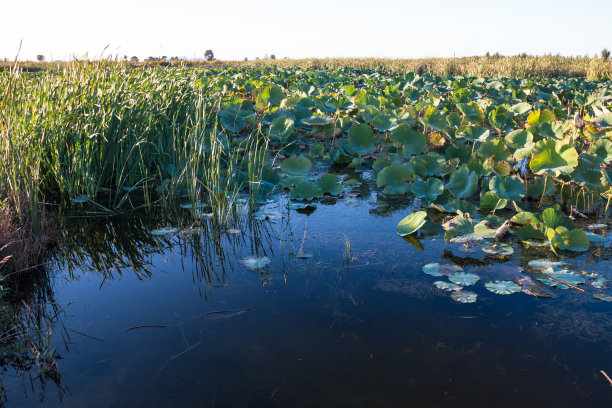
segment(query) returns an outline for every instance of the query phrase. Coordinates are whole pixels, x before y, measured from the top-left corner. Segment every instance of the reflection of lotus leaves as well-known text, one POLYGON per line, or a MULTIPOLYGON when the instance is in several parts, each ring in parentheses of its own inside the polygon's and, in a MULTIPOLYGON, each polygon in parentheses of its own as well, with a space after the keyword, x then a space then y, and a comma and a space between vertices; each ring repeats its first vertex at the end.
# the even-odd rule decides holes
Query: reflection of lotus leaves
POLYGON ((271 260, 267 257, 266 256, 260 257, 255 256, 251 256, 245 258, 240 261, 247 269, 254 270, 260 269, 270 264, 271 260))

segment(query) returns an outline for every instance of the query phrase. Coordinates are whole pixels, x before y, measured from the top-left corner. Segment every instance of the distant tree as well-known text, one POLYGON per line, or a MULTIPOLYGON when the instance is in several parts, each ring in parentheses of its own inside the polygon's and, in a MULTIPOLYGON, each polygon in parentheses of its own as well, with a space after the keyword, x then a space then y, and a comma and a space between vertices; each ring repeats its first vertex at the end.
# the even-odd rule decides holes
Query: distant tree
POLYGON ((167 56, 162 56, 161 59, 162 61, 166 61, 167 60, 167 56))
POLYGON ((270 57, 270 59, 275 60, 276 60, 276 58, 275 54, 271 54, 270 57))
POLYGON ((244 62, 247 62, 248 60, 248 59, 246 56, 244 59, 244 62))
POLYGON ((204 56, 207 61, 211 61, 215 60, 214 54, 212 50, 210 49, 209 49, 205 51, 204 56))
POLYGON ((489 51, 487 51, 485 55, 487 58, 491 58, 489 57, 491 56, 489 51))
POLYGON ((604 48, 601 52, 601 58, 606 61, 610 58, 611 52, 606 48, 604 48))
POLYGON ((139 60, 137 56, 132 56, 130 59, 131 62, 139 62, 139 60))
POLYGON ((43 62, 45 59, 44 55, 40 54, 36 56, 36 57, 39 62, 43 62))

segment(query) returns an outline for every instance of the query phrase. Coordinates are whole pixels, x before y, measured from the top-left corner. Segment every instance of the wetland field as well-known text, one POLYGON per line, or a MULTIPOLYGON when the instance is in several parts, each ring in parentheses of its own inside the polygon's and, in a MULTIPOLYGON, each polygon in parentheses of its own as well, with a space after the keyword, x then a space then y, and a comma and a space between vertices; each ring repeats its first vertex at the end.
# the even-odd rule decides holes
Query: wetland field
POLYGON ((524 72, 516 77, 406 72, 389 67, 301 66, 289 63, 194 67, 135 67, 125 63, 105 60, 65 64, 54 69, 27 72, 16 65, 0 71, 0 193, 3 215, 0 225, 0 397, 4 406, 125 407, 513 407, 518 406, 609 407, 612 400, 612 242, 610 220, 612 192, 612 81, 598 75, 541 77, 524 72))

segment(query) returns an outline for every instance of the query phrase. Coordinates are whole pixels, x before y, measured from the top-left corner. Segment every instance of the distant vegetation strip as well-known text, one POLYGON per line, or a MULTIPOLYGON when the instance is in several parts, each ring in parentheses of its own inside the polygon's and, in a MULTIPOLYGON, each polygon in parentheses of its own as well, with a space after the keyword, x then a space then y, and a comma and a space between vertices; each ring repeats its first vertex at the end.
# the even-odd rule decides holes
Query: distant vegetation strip
MULTIPOLYGON (((579 77, 591 80, 600 80, 612 77, 612 63, 609 58, 599 57, 530 56, 497 56, 493 55, 456 58, 395 59, 379 58, 319 58, 297 59, 264 59, 249 61, 211 61, 165 60, 130 62, 133 67, 167 66, 182 67, 239 66, 273 66, 312 69, 348 67, 362 69, 373 69, 381 67, 388 70, 404 73, 406 72, 427 73, 444 76, 448 75, 478 77, 501 76, 519 78, 558 77, 579 77)), ((65 67, 69 62, 28 62, 21 64, 23 69, 32 71, 65 67)), ((0 67, 9 67, 11 62, 0 62, 0 67)))

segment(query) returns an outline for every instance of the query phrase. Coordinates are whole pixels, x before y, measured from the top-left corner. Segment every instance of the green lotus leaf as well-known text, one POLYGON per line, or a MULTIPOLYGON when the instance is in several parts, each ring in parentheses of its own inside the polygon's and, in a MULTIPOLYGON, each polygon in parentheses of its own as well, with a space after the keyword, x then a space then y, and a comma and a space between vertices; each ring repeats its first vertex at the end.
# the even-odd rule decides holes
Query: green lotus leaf
POLYGON ((420 118, 420 120, 424 126, 433 130, 442 132, 446 132, 448 124, 445 116, 442 112, 438 112, 435 106, 430 106, 425 109, 424 116, 420 118))
POLYGON ((457 131, 456 136, 464 138, 473 142, 485 142, 490 134, 489 130, 485 128, 476 126, 464 126, 457 131))
POLYGON ((583 252, 588 250, 590 246, 590 242, 588 237, 584 231, 577 229, 571 231, 562 226, 553 230, 550 227, 547 233, 552 230, 554 234, 549 234, 548 237, 554 247, 564 250, 567 250, 575 252, 583 252))
POLYGON ((473 292, 464 290, 457 290, 452 292, 451 297, 451 298, 457 302, 462 303, 475 303, 477 300, 477 294, 473 292))
POLYGON ((410 184, 406 182, 411 179, 414 173, 408 165, 402 164, 393 164, 386 167, 377 174, 377 186, 380 187, 386 186, 384 193, 387 194, 401 194, 409 192, 411 189, 410 184))
POLYGON ((537 197, 543 195, 549 195, 554 194, 556 190, 554 182, 550 180, 546 180, 543 178, 537 178, 533 180, 527 182, 527 194, 532 197, 537 197))
POLYGON ((415 156, 412 158, 409 164, 417 175, 421 177, 438 176, 444 173, 444 168, 446 164, 444 157, 437 153, 433 152, 428 153, 423 155, 415 156))
POLYGON ((532 157, 529 166, 534 173, 539 175, 546 174, 557 177, 563 174, 571 174, 574 169, 578 164, 578 154, 575 148, 560 141, 549 139, 545 139, 536 143, 532 151, 532 157))
POLYGON ((527 224, 522 227, 517 231, 517 235, 523 240, 533 240, 531 239, 543 240, 547 239, 546 232, 546 226, 542 223, 530 223, 532 224, 527 224))
POLYGON ((593 169, 593 166, 586 163, 579 157, 579 164, 573 171, 571 176, 573 181, 578 184, 582 186, 587 187, 593 190, 597 190, 598 188, 602 187, 602 173, 600 168, 593 169))
POLYGON ((504 140, 500 138, 488 141, 482 144, 479 149, 479 153, 483 154, 486 158, 493 157, 497 161, 508 161, 511 157, 510 153, 504 142, 504 140))
POLYGON ((310 183, 306 181, 299 181, 293 188, 290 193, 290 198, 300 201, 304 200, 311 201, 312 199, 322 197, 323 193, 321 189, 318 185, 310 183))
POLYGON ((509 109, 512 112, 516 115, 521 115, 526 113, 532 110, 532 106, 528 103, 526 102, 522 102, 514 105, 509 109))
POLYGON ((413 233, 419 230, 425 223, 425 219, 428 214, 424 211, 418 211, 409 215, 403 219, 398 223, 397 228, 398 235, 405 236, 413 233))
POLYGON ((500 198, 498 195, 491 191, 488 191, 482 195, 480 203, 480 208, 484 210, 491 210, 496 211, 502 209, 506 207, 508 203, 507 199, 500 198))
POLYGON ((294 122, 291 118, 281 116, 273 120, 268 131, 268 136, 273 140, 281 142, 286 142, 293 134, 294 122))
POLYGON ((442 290, 449 291, 454 291, 461 290, 462 286, 457 285, 453 283, 441 281, 435 281, 434 284, 437 288, 442 290))
POLYGON ((178 228, 168 227, 165 228, 157 229, 151 231, 151 234, 155 236, 161 236, 173 234, 178 232, 179 230, 178 228))
POLYGON ((411 126, 406 124, 402 124, 390 132, 390 138, 397 143, 404 146, 404 155, 421 153, 427 148, 427 139, 425 135, 413 130, 411 126))
POLYGON ((452 128, 456 129, 460 127, 463 122, 463 118, 459 113, 455 112, 450 112, 446 117, 447 122, 449 127, 452 128))
POLYGON ((529 212, 520 212, 516 214, 509 220, 513 223, 520 225, 525 225, 536 222, 540 222, 537 218, 533 213, 529 212))
POLYGON ((310 157, 317 158, 322 157, 324 153, 325 147, 322 143, 315 143, 308 153, 310 157))
POLYGON ((452 273, 448 278, 451 282, 461 286, 469 286, 474 284, 480 280, 479 276, 471 273, 461 272, 452 273))
MULTIPOLYGON (((559 270, 552 268, 547 268, 542 271, 546 276, 550 276, 559 281, 561 281, 574 286, 586 283, 585 282, 585 279, 581 276, 574 272, 563 270, 559 270)), ((557 286, 557 283, 553 281, 556 284, 550 286, 557 286)), ((567 288, 566 286, 563 287, 567 288)))
POLYGON ((307 118, 305 118, 301 119, 301 122, 306 125, 311 126, 325 126, 330 125, 334 123, 334 119, 331 117, 324 115, 314 115, 307 118))
POLYGON ((490 157, 486 163, 490 170, 495 174, 499 176, 506 177, 510 175, 511 168, 509 163, 506 161, 495 161, 493 157, 490 157))
POLYGON ((529 157, 531 153, 531 150, 535 144, 533 141, 533 135, 529 132, 525 130, 516 130, 507 134, 504 139, 506 144, 512 151, 515 159, 520 160, 529 157))
POLYGON ((500 198, 512 201, 518 201, 525 196, 525 186, 520 178, 515 176, 505 177, 497 176, 497 175, 490 179, 489 186, 490 190, 496 194, 500 198))
POLYGON ((428 201, 432 201, 443 193, 444 189, 443 183, 437 178, 432 177, 427 179, 426 181, 417 181, 412 184, 412 192, 416 197, 423 198, 428 201))
POLYGON ((539 126, 543 124, 543 123, 556 121, 555 115, 552 111, 548 110, 544 110, 542 111, 538 110, 532 112, 527 119, 527 123, 532 126, 539 126))
POLYGON ((338 177, 334 174, 329 173, 322 176, 318 179, 316 183, 320 188, 323 193, 328 193, 333 196, 339 195, 343 190, 343 186, 338 183, 338 177))
POLYGON ((272 106, 279 106, 284 97, 283 89, 278 86, 274 85, 268 86, 262 88, 257 96, 258 104, 264 107, 271 105, 272 106))
POLYGON ((596 117, 593 121, 594 123, 598 125, 599 128, 603 130, 607 130, 612 129, 612 113, 608 112, 596 117))
POLYGON ((252 256, 244 258, 240 261, 247 269, 254 270, 260 269, 270 264, 271 260, 267 257, 266 256, 260 257, 255 256, 252 256))
POLYGON ((384 132, 392 130, 398 127, 397 120, 394 116, 387 114, 380 114, 375 116, 371 122, 373 128, 381 132, 384 132))
POLYGON ((589 150, 589 153, 595 156, 605 164, 609 164, 612 160, 612 142, 607 139, 602 138, 595 141, 591 146, 589 150))
POLYGON ((471 160, 472 156, 472 147, 467 144, 469 143, 463 143, 456 141, 453 143, 448 145, 444 153, 446 158, 450 161, 457 158, 459 166, 467 163, 471 160))
POLYGON ((458 104, 456 105, 458 109, 464 116, 467 121, 473 124, 478 125, 484 123, 484 113, 479 105, 475 102, 471 102, 467 104, 458 104))
POLYGON ((303 156, 295 156, 295 155, 286 159, 282 162, 280 166, 282 171, 289 175, 298 176, 302 176, 306 174, 310 170, 311 166, 311 162, 307 157, 303 156))
POLYGON ((551 207, 546 209, 542 212, 542 222, 549 228, 554 229, 560 226, 570 229, 574 228, 573 224, 569 218, 565 217, 559 209, 551 207))
POLYGON ((513 113, 509 112, 504 106, 498 106, 490 112, 488 117, 490 125, 495 128, 501 130, 505 130, 510 127, 513 121, 513 113))
POLYGON ((560 122, 546 122, 539 126, 539 135, 544 138, 551 138, 559 140, 563 139, 564 129, 565 131, 564 124, 560 122))
POLYGON ((501 281, 497 281, 484 283, 486 288, 493 293, 503 295, 508 295, 514 293, 521 292, 521 287, 517 284, 513 282, 509 281, 501 281))
POLYGON ((478 185, 479 176, 474 172, 470 172, 467 167, 463 166, 452 173, 446 187, 449 191, 459 198, 467 198, 474 194, 478 185))
POLYGON ((349 142, 351 146, 355 151, 355 152, 361 156, 374 150, 376 140, 374 136, 372 128, 366 124, 361 124, 352 127, 349 133, 349 142))
POLYGON ((445 236, 445 240, 446 242, 450 241, 454 238, 460 236, 470 235, 474 233, 474 228, 471 221, 466 218, 463 214, 459 214, 453 218, 447 223, 442 226, 446 229, 445 236))

